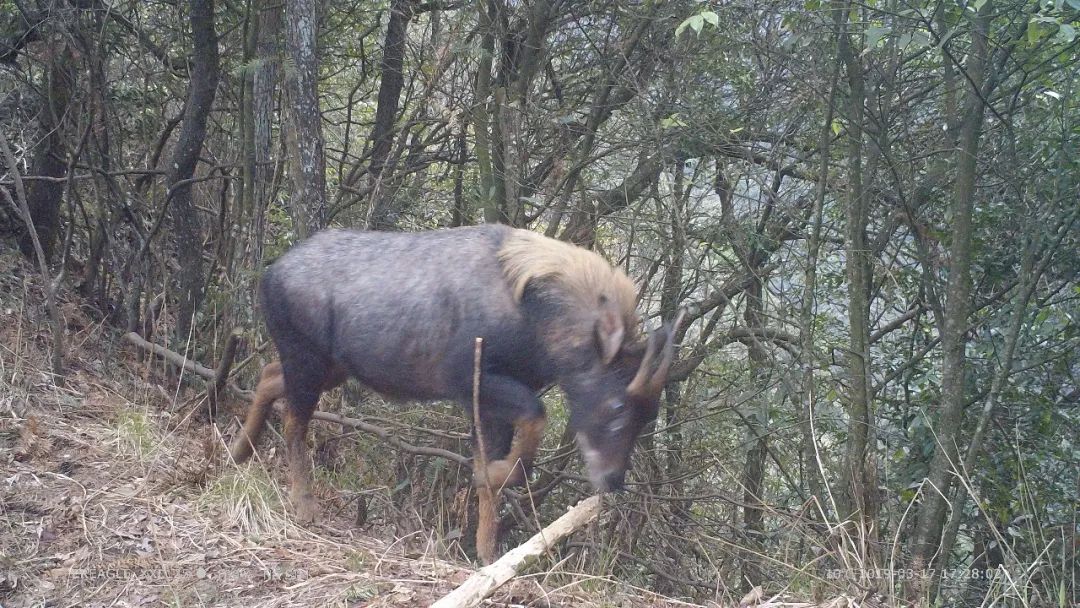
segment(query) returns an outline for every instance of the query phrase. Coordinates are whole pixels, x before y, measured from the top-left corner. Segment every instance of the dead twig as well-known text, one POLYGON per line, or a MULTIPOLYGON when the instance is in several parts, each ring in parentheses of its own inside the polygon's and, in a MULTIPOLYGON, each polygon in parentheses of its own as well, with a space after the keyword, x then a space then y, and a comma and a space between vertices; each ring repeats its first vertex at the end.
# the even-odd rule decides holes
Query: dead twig
POLYGON ((548 551, 563 538, 593 521, 599 513, 600 498, 597 494, 583 500, 554 522, 546 527, 524 543, 508 552, 492 564, 478 571, 456 589, 433 604, 431 608, 468 608, 478 605, 490 594, 515 576, 530 560, 548 551))
POLYGON ((462 466, 471 468, 473 464, 469 457, 439 448, 415 445, 404 441, 397 438, 392 430, 365 422, 361 420, 327 412, 315 411, 312 418, 351 427, 377 436, 400 450, 417 455, 445 458, 462 466))

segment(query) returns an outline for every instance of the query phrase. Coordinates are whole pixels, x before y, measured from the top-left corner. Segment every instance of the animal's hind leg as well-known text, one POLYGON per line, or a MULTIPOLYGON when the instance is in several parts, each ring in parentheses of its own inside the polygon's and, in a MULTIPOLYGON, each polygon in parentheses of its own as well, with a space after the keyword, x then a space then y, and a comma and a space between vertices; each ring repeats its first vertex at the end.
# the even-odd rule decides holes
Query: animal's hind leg
POLYGON ((312 467, 306 439, 309 423, 317 407, 320 394, 341 384, 347 377, 345 370, 311 355, 304 358, 291 357, 284 373, 288 378, 286 390, 288 397, 288 406, 285 412, 284 436, 286 445, 286 455, 290 496, 296 520, 304 524, 313 522, 318 514, 318 505, 312 491, 312 467))
POLYGON ((263 368, 253 401, 248 410, 244 426, 233 442, 230 448, 230 457, 238 464, 242 463, 250 457, 259 438, 265 427, 265 423, 274 402, 285 395, 285 384, 280 362, 274 361, 263 368))
POLYGON ((312 466, 308 452, 306 439, 308 424, 318 402, 318 392, 307 392, 296 396, 290 396, 289 405, 285 413, 284 436, 286 444, 286 458, 288 466, 288 477, 290 492, 290 500, 293 506, 296 520, 300 523, 305 524, 314 521, 318 513, 318 506, 312 491, 312 466))

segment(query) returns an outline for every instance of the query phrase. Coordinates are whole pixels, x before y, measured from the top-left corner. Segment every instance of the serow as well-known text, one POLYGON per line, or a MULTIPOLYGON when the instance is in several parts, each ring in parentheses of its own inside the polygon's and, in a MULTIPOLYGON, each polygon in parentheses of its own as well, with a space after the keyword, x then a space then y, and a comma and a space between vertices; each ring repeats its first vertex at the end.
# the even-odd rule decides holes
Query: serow
POLYGON ((397 400, 454 400, 464 405, 472 418, 475 339, 483 338, 478 404, 487 468, 473 473, 476 483, 496 488, 523 484, 539 446, 545 425, 545 411, 537 393, 557 383, 567 397, 570 423, 596 491, 622 489, 634 444, 643 427, 657 416, 660 395, 672 362, 677 321, 641 336, 633 282, 596 253, 524 230, 495 224, 415 233, 328 230, 315 235, 288 251, 268 268, 259 286, 263 316, 280 358, 264 368, 243 427, 229 449, 237 464, 250 457, 275 399, 287 398, 284 433, 291 501, 297 521, 311 522, 316 515, 306 437, 308 424, 321 394, 352 377, 383 396, 397 400))

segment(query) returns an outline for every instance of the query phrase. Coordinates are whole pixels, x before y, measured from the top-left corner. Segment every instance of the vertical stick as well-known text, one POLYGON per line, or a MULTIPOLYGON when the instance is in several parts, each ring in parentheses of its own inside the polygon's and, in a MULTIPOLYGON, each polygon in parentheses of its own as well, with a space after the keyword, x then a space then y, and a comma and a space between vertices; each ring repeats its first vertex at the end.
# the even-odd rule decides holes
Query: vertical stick
MULTIPOLYGON (((39 267, 46 299, 46 307, 51 321, 52 339, 52 361, 53 382, 59 386, 64 384, 63 368, 64 351, 63 334, 63 327, 56 303, 56 293, 59 287, 59 276, 55 282, 51 277, 46 257, 35 227, 28 204, 25 189, 17 163, 6 138, 0 132, 0 150, 6 162, 14 183, 17 202, 11 197, 6 188, 0 188, 3 195, 23 219, 32 242, 39 267)), ((63 276, 63 268, 59 273, 63 276)))
POLYGON ((476 537, 476 545, 477 555, 484 564, 489 564, 494 560, 497 537, 496 497, 488 478, 486 452, 479 410, 479 402, 483 337, 475 338, 473 386, 473 419, 476 436, 476 445, 474 459, 474 477, 481 483, 475 483, 478 500, 478 519, 476 537))
POLYGON ((208 380, 207 384, 208 400, 208 413, 211 419, 217 416, 219 396, 223 392, 231 370, 240 339, 240 329, 234 329, 229 335, 213 379, 208 380))

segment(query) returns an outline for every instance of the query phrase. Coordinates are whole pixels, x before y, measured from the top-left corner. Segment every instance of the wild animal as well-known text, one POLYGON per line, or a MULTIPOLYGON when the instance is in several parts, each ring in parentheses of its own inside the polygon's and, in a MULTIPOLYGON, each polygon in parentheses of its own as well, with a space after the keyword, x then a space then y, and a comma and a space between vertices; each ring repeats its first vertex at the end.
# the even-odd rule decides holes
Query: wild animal
POLYGON ((596 253, 524 230, 496 224, 414 233, 326 230, 293 247, 269 267, 260 283, 260 299, 266 324, 280 358, 264 368, 244 425, 230 447, 231 458, 239 464, 250 457, 275 400, 287 398, 284 433, 291 501, 298 521, 309 522, 317 516, 306 442, 307 427, 321 394, 351 377, 385 397, 400 400, 454 400, 472 409, 475 338, 483 338, 479 394, 479 417, 487 464, 486 476, 474 471, 474 480, 495 489, 524 482, 542 438, 546 417, 538 392, 558 383, 569 403, 569 421, 597 491, 621 489, 638 434, 657 415, 659 398, 672 361, 674 328, 663 326, 646 339, 640 335, 634 284, 596 253))

